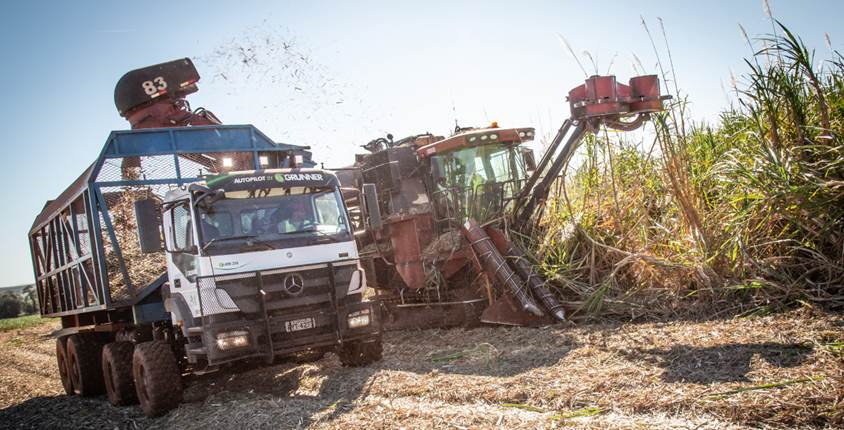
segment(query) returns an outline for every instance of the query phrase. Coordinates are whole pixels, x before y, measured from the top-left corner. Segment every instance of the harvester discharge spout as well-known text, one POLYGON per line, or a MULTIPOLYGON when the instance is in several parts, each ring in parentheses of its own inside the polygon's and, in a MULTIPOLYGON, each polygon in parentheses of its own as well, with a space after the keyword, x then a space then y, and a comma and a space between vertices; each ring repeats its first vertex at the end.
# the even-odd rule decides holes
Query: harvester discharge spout
POLYGON ((189 57, 130 71, 123 75, 115 87, 114 99, 117 110, 131 125, 132 129, 187 126, 194 125, 221 125, 220 120, 211 112, 201 108, 192 111, 186 99, 187 95, 198 91, 197 83, 201 77, 189 57))

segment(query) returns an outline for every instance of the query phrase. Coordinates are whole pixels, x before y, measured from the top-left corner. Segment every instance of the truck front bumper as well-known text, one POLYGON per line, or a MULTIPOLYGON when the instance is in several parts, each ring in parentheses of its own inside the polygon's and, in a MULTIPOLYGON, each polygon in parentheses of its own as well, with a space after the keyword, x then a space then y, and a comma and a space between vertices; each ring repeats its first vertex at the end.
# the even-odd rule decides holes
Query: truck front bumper
POLYGON ((187 354, 190 362, 206 361, 208 365, 217 365, 245 359, 261 357, 270 363, 275 357, 283 356, 311 349, 327 349, 339 346, 344 342, 377 340, 381 335, 381 324, 380 303, 369 301, 351 301, 346 303, 339 303, 336 309, 327 303, 323 306, 315 307, 265 317, 258 319, 238 319, 230 321, 214 321, 205 323, 200 348, 187 347, 187 354))

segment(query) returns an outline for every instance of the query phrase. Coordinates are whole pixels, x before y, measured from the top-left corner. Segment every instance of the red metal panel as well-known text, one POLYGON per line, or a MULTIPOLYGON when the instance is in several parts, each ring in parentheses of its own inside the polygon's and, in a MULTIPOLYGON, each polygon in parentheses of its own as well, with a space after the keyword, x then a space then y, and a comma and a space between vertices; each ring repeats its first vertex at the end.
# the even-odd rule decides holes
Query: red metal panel
POLYGON ((465 147, 475 146, 481 144, 497 143, 501 144, 510 143, 520 143, 533 140, 535 131, 534 128, 509 128, 505 129, 495 128, 485 128, 468 131, 421 147, 417 151, 417 155, 421 158, 426 158, 436 154, 446 152, 465 147), (494 134, 497 136, 495 140, 480 140, 480 136, 494 134), (520 137, 520 132, 525 134, 520 137), (477 139, 472 140, 473 137, 477 139))
POLYGON ((573 119, 579 119, 601 117, 616 118, 620 115, 661 111, 663 101, 671 96, 660 96, 658 76, 654 75, 643 75, 629 79, 629 86, 617 83, 615 76, 593 76, 587 79, 584 84, 571 90, 568 96, 573 119))
POLYGON ((430 215, 424 214, 409 217, 398 221, 394 221, 389 224, 391 236, 392 247, 394 251, 394 263, 397 270, 408 288, 415 289, 424 288, 426 279, 423 265, 422 252, 423 248, 433 240, 433 234, 432 221, 430 215))
POLYGON ((660 94, 659 81, 657 75, 647 75, 631 78, 629 82, 631 90, 631 95, 633 100, 630 104, 630 110, 637 112, 657 112, 663 109, 660 94))

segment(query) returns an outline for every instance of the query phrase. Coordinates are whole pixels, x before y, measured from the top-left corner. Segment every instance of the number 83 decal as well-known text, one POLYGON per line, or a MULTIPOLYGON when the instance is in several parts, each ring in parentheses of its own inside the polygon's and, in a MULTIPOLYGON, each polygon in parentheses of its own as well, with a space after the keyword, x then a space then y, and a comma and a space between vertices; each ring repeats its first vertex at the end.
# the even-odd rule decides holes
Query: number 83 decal
POLYGON ((142 87, 145 93, 151 96, 164 90, 167 88, 167 84, 163 77, 157 77, 151 80, 145 81, 142 83, 142 87))

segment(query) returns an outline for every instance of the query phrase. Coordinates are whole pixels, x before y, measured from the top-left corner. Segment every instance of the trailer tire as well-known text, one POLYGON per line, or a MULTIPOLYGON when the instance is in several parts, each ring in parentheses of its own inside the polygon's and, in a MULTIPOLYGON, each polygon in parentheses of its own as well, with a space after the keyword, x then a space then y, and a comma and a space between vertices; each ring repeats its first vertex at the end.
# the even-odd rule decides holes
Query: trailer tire
POLYGON ((132 369, 134 346, 132 342, 121 341, 108 344, 103 348, 102 357, 102 371, 104 379, 106 392, 110 403, 115 406, 122 406, 134 404, 138 402, 133 376, 133 369, 132 369))
POLYGON ((70 373, 68 367, 66 345, 67 337, 60 337, 56 339, 56 350, 57 364, 62 385, 67 395, 73 395, 75 394, 72 381, 70 377, 70 373))
POLYGON ((360 341, 353 341, 344 343, 338 348, 336 352, 343 366, 352 367, 358 367, 365 366, 374 362, 381 360, 383 348, 381 339, 379 336, 376 340, 360 341))
POLYGON ((132 365, 137 397, 146 416, 151 417, 159 416, 178 406, 182 399, 182 393, 183 389, 180 369, 176 359, 168 343, 161 341, 152 341, 138 344, 134 349, 132 365))
POLYGON ((69 375, 72 382, 74 393, 84 397, 89 397, 103 394, 105 389, 102 371, 102 344, 96 337, 83 334, 76 334, 68 337, 66 350, 69 375))

